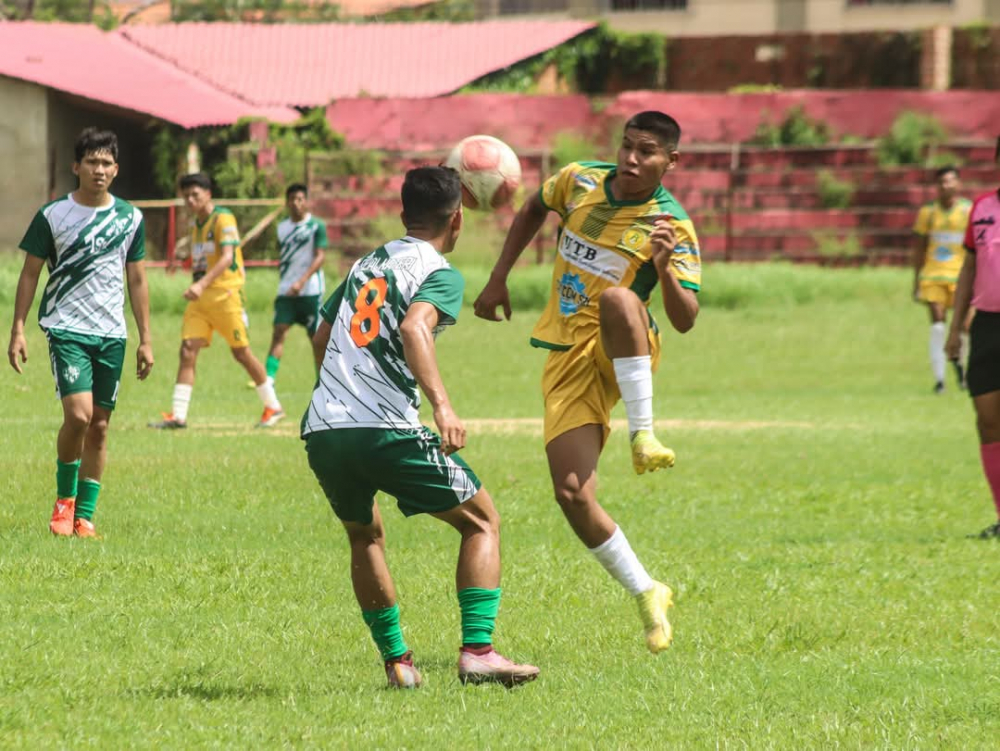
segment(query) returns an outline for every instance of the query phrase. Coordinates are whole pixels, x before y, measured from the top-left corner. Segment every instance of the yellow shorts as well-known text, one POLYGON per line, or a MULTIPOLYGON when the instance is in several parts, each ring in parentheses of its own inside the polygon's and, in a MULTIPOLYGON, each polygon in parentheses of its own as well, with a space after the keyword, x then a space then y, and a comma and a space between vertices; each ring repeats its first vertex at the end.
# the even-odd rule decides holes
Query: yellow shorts
MULTIPOLYGON (((596 335, 575 345, 570 350, 550 352, 543 372, 542 389, 545 407, 544 420, 544 440, 547 444, 560 435, 583 425, 596 424, 603 426, 603 444, 610 432, 610 414, 612 408, 621 397, 612 363, 604 351, 600 336, 596 335)), ((648 332, 652 368, 655 373, 658 366, 660 351, 660 333, 650 328, 648 332)))
POLYGON ((953 308, 956 283, 940 281, 920 281, 918 291, 918 299, 927 303, 935 303, 940 304, 949 309, 953 308))
POLYGON ((204 291, 199 299, 188 303, 184 313, 182 327, 182 340, 203 339, 210 345, 213 333, 217 331, 233 349, 249 346, 248 321, 243 302, 242 289, 210 288, 204 291))

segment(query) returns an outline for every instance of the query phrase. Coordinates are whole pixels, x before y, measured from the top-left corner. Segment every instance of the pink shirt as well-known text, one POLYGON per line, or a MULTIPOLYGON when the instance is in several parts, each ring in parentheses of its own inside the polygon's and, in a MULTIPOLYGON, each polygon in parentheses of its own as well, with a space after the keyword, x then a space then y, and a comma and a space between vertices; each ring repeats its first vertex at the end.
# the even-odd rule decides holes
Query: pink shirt
POLYGON ((1000 312, 1000 197, 999 192, 993 192, 976 198, 971 211, 965 237, 964 244, 967 250, 975 254, 976 268, 973 290, 972 306, 978 310, 993 312, 1000 312))

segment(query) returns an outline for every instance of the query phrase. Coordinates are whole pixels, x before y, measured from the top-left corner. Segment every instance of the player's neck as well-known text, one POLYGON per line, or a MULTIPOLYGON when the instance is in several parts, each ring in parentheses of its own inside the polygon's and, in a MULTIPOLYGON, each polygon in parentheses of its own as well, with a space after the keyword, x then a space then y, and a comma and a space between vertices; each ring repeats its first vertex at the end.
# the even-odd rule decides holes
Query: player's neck
POLYGON ((415 228, 411 229, 407 227, 407 236, 419 240, 423 241, 431 245, 440 253, 445 253, 447 238, 447 233, 436 233, 432 231, 415 228))
POLYGON ((214 211, 215 207, 213 202, 208 202, 200 211, 196 213, 196 219, 200 222, 204 222, 211 216, 214 211))
POLYGON ((955 204, 956 198, 953 196, 947 199, 943 199, 939 198, 938 202, 941 207, 946 210, 950 210, 955 204))
POLYGON ((297 216, 292 214, 288 215, 292 223, 297 224, 301 223, 309 218, 309 212, 305 212, 297 216))
POLYGON ((639 192, 626 194, 622 192, 617 180, 612 177, 608 183, 608 190, 615 201, 622 202, 630 202, 648 200, 655 193, 657 185, 648 190, 639 192))
POLYGON ((82 188, 79 188, 72 193, 73 201, 79 205, 94 208, 102 208, 107 206, 110 202, 110 195, 107 190, 93 191, 87 191, 82 188))

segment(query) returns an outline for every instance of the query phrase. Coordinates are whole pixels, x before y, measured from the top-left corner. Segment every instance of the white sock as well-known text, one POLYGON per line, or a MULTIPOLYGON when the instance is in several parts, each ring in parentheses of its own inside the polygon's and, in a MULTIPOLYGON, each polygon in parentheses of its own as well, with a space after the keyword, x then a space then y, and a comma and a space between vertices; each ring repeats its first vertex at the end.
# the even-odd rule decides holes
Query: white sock
POLYGON ((960 351, 959 362, 963 369, 967 368, 968 362, 970 342, 969 341, 969 334, 963 332, 960 335, 960 351))
POLYGON ((172 414, 175 420, 182 422, 186 422, 188 411, 194 385, 176 383, 174 389, 172 403, 172 414))
POLYGON ((929 353, 933 375, 936 382, 943 382, 945 378, 946 360, 944 349, 946 338, 946 326, 944 322, 938 322, 932 324, 930 328, 929 345, 929 353))
POLYGON ((265 407, 277 410, 281 410, 281 406, 276 396, 274 388, 274 381, 270 378, 266 378, 264 382, 255 387, 260 398, 265 407))
POLYGON ((619 389, 626 408, 630 435, 639 430, 653 431, 653 393, 651 360, 649 356, 616 358, 612 361, 619 389))
POLYGON ((590 550, 606 570, 633 596, 647 591, 653 587, 653 581, 637 558, 620 527, 616 527, 615 531, 609 539, 597 547, 590 550))

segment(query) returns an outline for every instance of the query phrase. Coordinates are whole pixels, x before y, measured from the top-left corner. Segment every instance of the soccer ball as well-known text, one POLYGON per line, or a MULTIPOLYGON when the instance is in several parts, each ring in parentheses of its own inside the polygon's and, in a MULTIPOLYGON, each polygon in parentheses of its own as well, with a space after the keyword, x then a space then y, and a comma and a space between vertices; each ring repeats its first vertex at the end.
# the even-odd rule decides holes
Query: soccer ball
POLYGON ((444 165, 458 170, 463 189, 463 205, 469 209, 491 210, 509 204, 521 182, 521 168, 517 155, 505 142, 487 135, 473 135, 462 140, 456 145, 447 158, 444 165))

